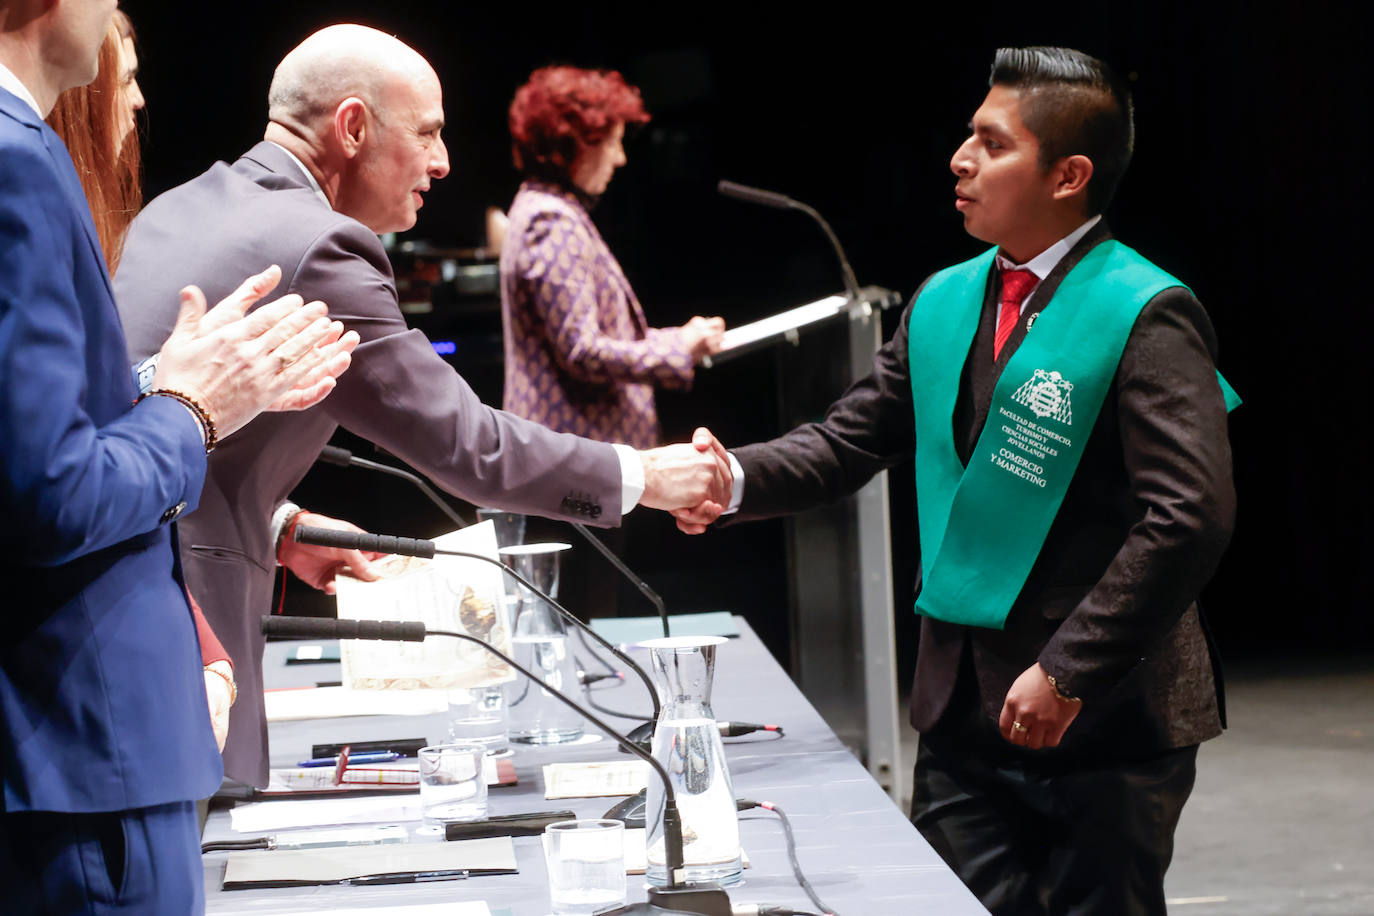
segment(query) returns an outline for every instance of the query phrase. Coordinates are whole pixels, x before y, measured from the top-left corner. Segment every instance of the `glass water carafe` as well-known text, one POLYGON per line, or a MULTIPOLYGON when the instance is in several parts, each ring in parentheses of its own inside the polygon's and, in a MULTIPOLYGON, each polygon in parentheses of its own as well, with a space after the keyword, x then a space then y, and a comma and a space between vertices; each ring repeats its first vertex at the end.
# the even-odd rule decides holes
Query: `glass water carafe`
MULTIPOLYGON (((735 799, 721 740, 710 704, 716 646, 727 641, 722 637, 672 637, 646 641, 662 705, 653 740, 653 754, 670 775, 681 817, 687 882, 738 883, 742 867, 735 799)), ((654 886, 668 885, 663 825, 664 793, 660 779, 651 773, 647 783, 647 880, 654 886)))
MULTIPOLYGON (((515 661, 539 676, 545 686, 574 697, 578 687, 576 669, 568 644, 568 630, 562 618, 553 608, 524 586, 518 586, 519 601, 513 626, 512 645, 515 661)), ((581 716, 534 682, 522 676, 505 686, 509 741, 528 744, 555 744, 573 741, 583 736, 584 724, 581 716)), ((570 548, 569 544, 531 544, 501 548, 501 555, 515 570, 551 597, 557 597, 560 553, 570 548)))

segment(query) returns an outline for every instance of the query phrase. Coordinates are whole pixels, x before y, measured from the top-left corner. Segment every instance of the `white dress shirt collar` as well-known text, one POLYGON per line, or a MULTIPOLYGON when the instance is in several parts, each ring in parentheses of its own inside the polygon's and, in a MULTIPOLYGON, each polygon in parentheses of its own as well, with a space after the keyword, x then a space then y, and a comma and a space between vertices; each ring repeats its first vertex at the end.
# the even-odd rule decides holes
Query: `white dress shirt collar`
POLYGON ((38 116, 40 120, 44 117, 34 97, 25 85, 4 65, 0 63, 0 87, 10 92, 28 104, 38 116))
POLYGON ((314 176, 304 163, 287 148, 269 140, 268 142, 283 152, 299 169, 309 183, 315 194, 328 206, 332 205, 314 176))
POLYGON ((1082 238, 1091 229, 1102 219, 1100 213, 1081 225, 1068 235, 1025 263, 1018 265, 1013 263, 999 252, 997 262, 1000 269, 1007 270, 1026 269, 1035 274, 1039 280, 1043 281, 1082 238))

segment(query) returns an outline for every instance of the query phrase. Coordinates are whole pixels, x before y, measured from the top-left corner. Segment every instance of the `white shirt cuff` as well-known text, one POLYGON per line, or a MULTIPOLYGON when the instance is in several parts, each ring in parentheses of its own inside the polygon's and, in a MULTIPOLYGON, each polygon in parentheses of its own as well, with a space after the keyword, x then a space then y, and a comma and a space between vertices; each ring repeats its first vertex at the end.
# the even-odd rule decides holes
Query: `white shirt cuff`
POLYGON ((736 513, 741 506, 744 487, 744 472, 733 452, 727 452, 733 481, 730 505, 722 515, 728 515, 736 513))
POLYGON ((643 464, 637 451, 628 445, 620 444, 613 444, 621 464, 622 492, 621 515, 626 515, 636 506, 643 495, 646 484, 643 464))
POLYGON ((285 501, 276 508, 271 518, 270 526, 271 544, 278 545, 281 539, 283 528, 292 517, 301 511, 297 505, 289 501, 285 501))

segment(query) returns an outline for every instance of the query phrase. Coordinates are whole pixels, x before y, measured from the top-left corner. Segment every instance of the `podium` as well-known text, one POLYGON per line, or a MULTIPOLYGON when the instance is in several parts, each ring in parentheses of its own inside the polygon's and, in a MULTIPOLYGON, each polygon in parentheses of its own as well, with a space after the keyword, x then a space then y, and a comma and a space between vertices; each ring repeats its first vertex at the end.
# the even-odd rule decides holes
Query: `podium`
MULTIPOLYGON (((900 761, 888 483, 885 471, 853 495, 833 505, 798 514, 785 520, 789 618, 792 650, 791 673, 805 695, 895 802, 909 795, 909 774, 900 761)), ((736 359, 761 358, 769 350, 777 360, 779 427, 785 431, 819 418, 852 382, 872 372, 875 351, 883 344, 882 312, 902 302, 899 293, 878 287, 864 287, 855 301, 838 294, 726 331, 724 349, 703 362, 703 369, 736 359)))

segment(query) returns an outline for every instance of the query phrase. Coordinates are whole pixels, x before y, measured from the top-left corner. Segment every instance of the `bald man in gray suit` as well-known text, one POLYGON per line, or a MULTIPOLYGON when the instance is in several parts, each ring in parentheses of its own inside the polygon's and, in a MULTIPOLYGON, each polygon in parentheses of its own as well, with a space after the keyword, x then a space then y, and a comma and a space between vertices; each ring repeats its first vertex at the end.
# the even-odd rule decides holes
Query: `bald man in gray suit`
MULTIPOLYGON (((326 404, 300 414, 264 416, 221 445, 212 455, 199 511, 180 525, 187 582, 235 662, 240 691, 224 752, 226 776, 239 782, 266 786, 268 770, 258 619, 270 606, 275 560, 318 587, 329 587, 337 570, 367 563, 359 553, 306 547, 281 537, 284 503, 339 425, 382 446, 463 499, 528 513, 612 527, 636 503, 664 509, 728 503, 731 482, 728 463, 703 430, 692 443, 642 452, 561 434, 483 405, 462 378, 437 356, 422 332, 408 329, 399 310, 391 268, 376 234, 411 228, 431 182, 449 172, 439 80, 423 57, 393 37, 359 26, 341 25, 316 32, 281 61, 269 91, 269 121, 263 140, 231 165, 222 162, 150 203, 131 228, 116 284, 133 360, 156 353, 175 319, 178 289, 194 277, 213 301, 248 273, 276 262, 283 271, 281 290, 327 301, 333 316, 362 337, 349 372, 326 404)), ((310 524, 347 525, 312 515, 310 524)))

